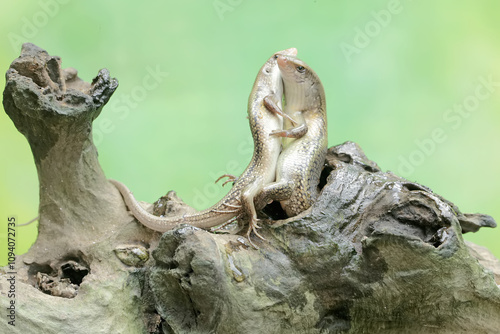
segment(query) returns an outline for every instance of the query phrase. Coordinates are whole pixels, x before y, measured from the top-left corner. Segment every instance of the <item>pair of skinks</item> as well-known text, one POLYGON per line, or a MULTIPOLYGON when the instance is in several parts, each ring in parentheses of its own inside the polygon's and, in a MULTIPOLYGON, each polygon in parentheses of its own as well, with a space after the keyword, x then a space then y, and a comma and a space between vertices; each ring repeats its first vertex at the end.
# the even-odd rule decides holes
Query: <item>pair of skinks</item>
POLYGON ((249 222, 247 237, 251 244, 250 234, 252 230, 258 237, 265 239, 257 232, 258 224, 257 212, 271 201, 279 201, 288 216, 295 216, 310 207, 318 195, 318 185, 327 150, 327 132, 325 96, 322 84, 314 71, 302 61, 296 58, 297 50, 292 48, 274 54, 259 71, 250 95, 248 105, 248 116, 254 143, 254 151, 251 161, 239 178, 230 178, 234 183, 229 193, 216 204, 206 210, 180 216, 161 217, 150 214, 140 205, 126 186, 116 180, 109 180, 121 193, 129 209, 139 222, 156 231, 165 232, 183 222, 201 228, 208 228, 220 225, 235 217, 246 218, 249 222), (283 91, 285 103, 283 110, 281 106, 283 91))

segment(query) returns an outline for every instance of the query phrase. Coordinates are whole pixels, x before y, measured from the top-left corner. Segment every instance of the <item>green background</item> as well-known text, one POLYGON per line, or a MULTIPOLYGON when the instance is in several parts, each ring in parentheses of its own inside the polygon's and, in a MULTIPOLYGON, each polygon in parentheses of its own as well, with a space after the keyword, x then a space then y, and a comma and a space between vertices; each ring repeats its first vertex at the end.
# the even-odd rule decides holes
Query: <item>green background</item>
MULTIPOLYGON (((499 193, 500 89, 495 80, 500 81, 500 3, 494 0, 476 1, 297 1, 228 0, 212 1, 109 1, 43 0, 39 1, 2 2, 0 10, 0 68, 3 73, 20 51, 20 43, 29 41, 63 58, 63 67, 75 67, 84 80, 89 81, 105 66, 121 84, 94 125, 99 158, 107 177, 121 180, 131 188, 138 199, 152 202, 172 188, 189 204, 201 209, 214 203, 228 190, 212 183, 221 173, 239 174, 249 162, 252 150, 246 114, 247 99, 258 69, 273 52, 290 47, 298 47, 299 55, 321 76, 327 95, 330 146, 349 140, 359 143, 369 158, 377 162, 383 170, 389 170, 427 186, 459 206, 463 212, 490 214, 500 222, 499 193), (460 115, 452 108, 469 102, 470 112, 460 115), (148 76, 150 70, 163 73, 155 86, 148 76), (480 79, 494 81, 490 93, 480 79), (413 166, 403 166, 402 161, 413 161, 413 166), (432 139, 437 130, 442 135, 432 139), (482 99, 475 98, 479 89, 482 99)), ((29 146, 5 113, 0 113, 0 184, 0 245, 5 248, 7 218, 14 215, 21 224, 38 214, 38 181, 29 146)), ((488 247, 500 258, 500 229, 485 229, 464 238, 488 247)), ((25 253, 36 237, 36 224, 17 229, 17 253, 25 253)), ((0 264, 5 264, 7 250, 0 251, 0 264)), ((2 74, 0 86, 6 85, 2 74)))

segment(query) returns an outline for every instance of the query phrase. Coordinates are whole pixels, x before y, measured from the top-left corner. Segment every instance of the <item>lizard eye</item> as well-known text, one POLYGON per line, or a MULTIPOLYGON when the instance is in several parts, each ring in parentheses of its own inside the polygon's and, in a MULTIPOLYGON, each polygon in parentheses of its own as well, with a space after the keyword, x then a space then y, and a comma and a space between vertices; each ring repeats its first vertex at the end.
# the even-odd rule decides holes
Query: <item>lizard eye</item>
POLYGON ((299 66, 296 67, 296 68, 298 72, 303 73, 305 72, 305 67, 299 65, 299 66))

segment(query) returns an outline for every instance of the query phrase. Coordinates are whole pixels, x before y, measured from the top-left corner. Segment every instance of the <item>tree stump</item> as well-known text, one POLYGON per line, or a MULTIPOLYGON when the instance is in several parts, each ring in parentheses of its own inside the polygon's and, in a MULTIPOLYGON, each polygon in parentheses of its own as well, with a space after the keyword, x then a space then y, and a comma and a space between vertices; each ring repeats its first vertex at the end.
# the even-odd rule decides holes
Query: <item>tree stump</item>
MULTIPOLYGON (((160 235, 140 225, 128 213, 120 195, 107 181, 97 159, 97 151, 92 141, 92 124, 119 84, 104 68, 90 84, 79 79, 75 69, 61 69, 61 60, 32 44, 24 44, 21 54, 8 69, 3 104, 6 112, 31 146, 40 182, 39 237, 29 252, 17 258, 14 275, 8 266, 1 271, 0 307, 5 310, 15 301, 15 327, 5 320, 0 323, 0 331, 8 333, 360 333, 500 333, 500 262, 484 248, 463 241, 462 234, 497 225, 489 215, 462 214, 457 207, 426 187, 381 170, 376 164, 368 159, 357 144, 349 142, 330 148, 322 175, 320 197, 313 207, 298 216, 285 219, 277 206, 270 205, 264 210, 270 218, 264 221, 262 231, 266 241, 256 239, 259 249, 254 249, 239 235, 216 234, 186 225, 160 235), (15 300, 5 294, 10 288, 10 276, 15 276, 15 300)), ((172 192, 165 199, 171 215, 189 209, 172 192)))

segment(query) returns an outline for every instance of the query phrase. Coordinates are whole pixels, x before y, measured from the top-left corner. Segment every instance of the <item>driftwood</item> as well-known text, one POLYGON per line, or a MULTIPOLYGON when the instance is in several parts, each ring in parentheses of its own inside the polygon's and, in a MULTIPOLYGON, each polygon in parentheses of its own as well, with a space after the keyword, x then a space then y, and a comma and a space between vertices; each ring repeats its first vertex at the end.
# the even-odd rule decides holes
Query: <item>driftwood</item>
MULTIPOLYGON (((24 44, 21 55, 8 69, 3 104, 6 112, 31 146, 40 181, 39 237, 28 253, 18 257, 15 264, 15 326, 10 325, 4 316, 0 326, 1 333, 384 333, 500 333, 500 262, 485 249, 463 241, 461 234, 496 225, 491 216, 476 214, 462 214, 456 206, 425 187, 379 169, 355 143, 349 142, 330 148, 321 181, 322 193, 316 204, 300 216, 282 220, 283 214, 279 207, 271 205, 264 210, 271 217, 261 230, 267 241, 255 240, 260 249, 255 250, 239 235, 217 234, 184 225, 161 235, 138 224, 128 213, 120 195, 107 181, 97 159, 97 151, 92 142, 92 124, 119 84, 104 68, 90 84, 79 79, 75 69, 60 69, 61 59, 31 44, 24 44)), ((5 311, 13 300, 7 296, 11 268, 4 268, 1 280, 0 306, 5 311)), ((190 210, 172 193, 161 199, 169 214, 190 210)))

